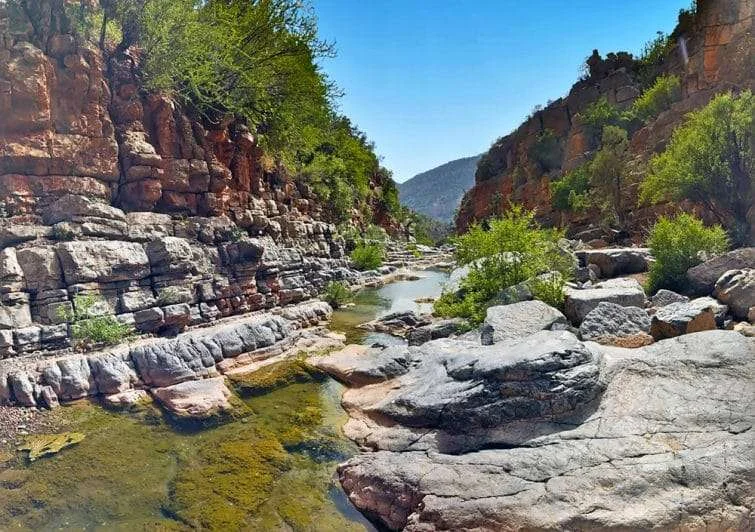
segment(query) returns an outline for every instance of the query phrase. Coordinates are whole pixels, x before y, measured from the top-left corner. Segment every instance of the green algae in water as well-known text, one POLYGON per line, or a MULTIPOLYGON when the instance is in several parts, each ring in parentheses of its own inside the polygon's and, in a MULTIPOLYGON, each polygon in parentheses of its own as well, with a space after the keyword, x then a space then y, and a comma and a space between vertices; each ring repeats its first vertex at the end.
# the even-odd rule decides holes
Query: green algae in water
POLYGON ((259 396, 295 383, 320 382, 326 380, 326 375, 321 371, 308 364, 303 356, 270 364, 250 373, 229 375, 229 380, 239 394, 243 396, 259 396))
POLYGON ((179 431, 151 407, 138 413, 110 412, 94 405, 80 404, 59 409, 66 430, 84 433, 87 439, 55 456, 29 464, 18 461, 0 466, 0 530, 74 529, 95 530, 185 530, 195 528, 215 530, 364 530, 369 526, 349 519, 338 511, 330 493, 337 488, 333 480, 336 460, 356 453, 356 448, 338 432, 346 417, 337 404, 338 391, 336 383, 298 383, 244 401, 250 413, 246 418, 199 431, 179 431))
POLYGON ((27 436, 24 444, 18 447, 18 450, 26 452, 28 460, 32 462, 40 458, 53 455, 68 447, 78 444, 85 438, 84 434, 76 432, 56 434, 36 434, 27 436))

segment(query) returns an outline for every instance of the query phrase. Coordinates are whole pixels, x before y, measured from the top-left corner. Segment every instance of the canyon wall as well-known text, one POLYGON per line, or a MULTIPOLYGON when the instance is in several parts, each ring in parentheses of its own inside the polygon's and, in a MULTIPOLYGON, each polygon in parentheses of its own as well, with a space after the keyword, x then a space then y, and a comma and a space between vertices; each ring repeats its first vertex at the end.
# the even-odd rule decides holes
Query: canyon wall
MULTIPOLYGON (((580 213, 565 212, 554 208, 551 203, 550 182, 564 173, 577 167, 588 159, 594 148, 578 114, 592 103, 603 97, 620 109, 627 109, 641 93, 641 85, 634 70, 635 60, 627 53, 610 54, 604 59, 595 51, 587 61, 589 72, 571 88, 567 95, 536 111, 512 133, 496 141, 478 165, 474 187, 464 196, 456 221, 457 230, 463 231, 471 224, 496 214, 510 201, 536 210, 541 221, 549 225, 566 226, 573 233, 600 222, 600 213, 596 210, 580 213), (563 148, 563 157, 558 167, 546 172, 532 159, 531 150, 539 135, 547 129, 553 131, 563 148)), ((635 132, 631 138, 631 154, 639 169, 653 154, 663 149, 674 128, 682 122, 685 114, 706 104, 715 94, 728 90, 742 90, 755 87, 754 67, 752 61, 753 0, 698 1, 698 11, 691 29, 681 35, 659 69, 659 74, 673 74, 680 77, 682 92, 680 101, 635 132)), ((636 182, 622 191, 622 218, 628 220, 630 232, 638 233, 648 227, 665 206, 637 207, 636 182)))
POLYGON ((167 96, 145 92, 137 81, 138 57, 127 52, 107 60, 99 49, 80 46, 72 35, 51 26, 42 37, 11 27, 0 5, 0 358, 67 347, 72 342, 68 320, 78 295, 96 294, 98 301, 94 313, 111 314, 142 332, 169 332, 222 317, 299 301, 315 295, 328 280, 348 276, 342 243, 307 186, 295 182, 260 149, 253 135, 241 124, 230 120, 209 131, 167 96))

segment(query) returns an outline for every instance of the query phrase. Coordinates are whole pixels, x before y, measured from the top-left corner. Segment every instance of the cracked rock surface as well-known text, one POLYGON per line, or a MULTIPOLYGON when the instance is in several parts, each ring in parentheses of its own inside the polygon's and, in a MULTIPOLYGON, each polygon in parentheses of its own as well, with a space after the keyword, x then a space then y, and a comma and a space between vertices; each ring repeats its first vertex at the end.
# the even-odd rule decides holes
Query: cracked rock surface
MULTIPOLYGON (((341 482, 352 503, 388 529, 428 530, 632 530, 653 528, 663 530, 751 530, 753 526, 753 447, 755 340, 733 332, 714 330, 668 339, 635 350, 580 342, 571 333, 543 331, 517 344, 485 346, 454 340, 437 340, 404 353, 407 372, 366 386, 353 381, 343 400, 351 419, 345 428, 347 435, 363 445, 364 452, 338 467, 341 482), (552 400, 570 392, 582 400, 560 405, 552 400), (540 407, 507 409, 510 399, 516 404, 540 403, 540 407)), ((384 365, 386 360, 369 351, 362 354, 361 368, 371 356, 384 365)))

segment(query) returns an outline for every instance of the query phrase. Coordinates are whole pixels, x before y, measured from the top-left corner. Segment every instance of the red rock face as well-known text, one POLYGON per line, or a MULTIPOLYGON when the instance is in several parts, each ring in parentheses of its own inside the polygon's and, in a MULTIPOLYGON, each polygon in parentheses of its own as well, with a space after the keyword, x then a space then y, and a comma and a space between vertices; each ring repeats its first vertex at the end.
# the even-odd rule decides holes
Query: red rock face
POLYGON ((118 148, 108 110, 110 92, 103 76, 103 63, 99 53, 77 47, 70 36, 58 36, 50 42, 50 56, 27 42, 14 43, 6 34, 0 41, 0 146, 0 184, 10 215, 20 215, 34 212, 38 203, 48 202, 63 194, 78 190, 110 200, 111 191, 119 179, 118 148))
MULTIPOLYGON (((577 167, 586 161, 593 147, 577 117, 578 113, 602 96, 621 108, 627 107, 639 94, 639 86, 627 71, 625 58, 618 56, 602 60, 596 55, 590 58, 591 79, 577 82, 566 97, 556 101, 536 113, 511 134, 498 141, 485 156, 487 166, 478 168, 475 185, 464 197, 456 222, 457 231, 463 232, 470 224, 495 214, 494 203, 520 203, 536 211, 541 221, 547 224, 568 226, 576 232, 583 225, 600 223, 600 215, 597 211, 580 215, 553 210, 548 184, 549 179, 530 158, 530 149, 540 132, 548 128, 556 133, 564 148, 561 168, 549 173, 552 178, 577 167), (522 172, 529 179, 521 179, 522 172)), ((753 5, 752 0, 724 0, 699 3, 697 25, 690 34, 685 36, 688 60, 685 64, 678 42, 663 66, 663 71, 681 77, 683 99, 631 136, 631 151, 638 162, 647 161, 653 154, 662 150, 673 132, 687 113, 704 105, 717 93, 724 90, 754 88, 755 83, 751 61, 753 45, 752 35, 753 5)), ((621 213, 633 234, 638 238, 656 213, 668 211, 668 207, 637 208, 637 187, 627 187, 621 213)), ((711 217, 708 213, 696 206, 702 217, 711 217)))

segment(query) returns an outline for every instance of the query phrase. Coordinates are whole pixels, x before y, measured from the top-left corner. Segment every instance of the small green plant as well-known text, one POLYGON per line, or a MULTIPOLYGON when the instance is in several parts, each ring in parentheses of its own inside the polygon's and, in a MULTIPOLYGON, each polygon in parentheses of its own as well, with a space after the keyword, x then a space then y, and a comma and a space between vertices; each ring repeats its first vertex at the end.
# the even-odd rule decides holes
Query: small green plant
POLYGON ((650 88, 647 89, 632 105, 629 111, 629 117, 637 119, 644 122, 656 117, 662 112, 669 109, 674 102, 678 101, 681 97, 681 85, 678 76, 668 75, 658 77, 650 88))
POLYGON ((601 96, 598 100, 590 104, 580 113, 581 121, 585 128, 591 143, 594 147, 599 143, 604 127, 610 125, 616 126, 622 123, 621 113, 615 105, 611 104, 605 96, 601 96))
POLYGON ((100 315, 95 308, 102 303, 102 299, 89 293, 88 295, 75 295, 73 303, 73 311, 59 306, 58 317, 63 321, 70 322, 72 337, 78 341, 78 347, 85 351, 96 346, 116 344, 125 340, 134 332, 128 325, 120 323, 111 315, 100 315))
POLYGON ((352 294, 346 285, 338 281, 331 281, 326 286, 323 295, 324 300, 330 304, 335 309, 339 308, 352 299, 352 294))
POLYGON ((565 292, 566 278, 561 272, 548 272, 532 279, 529 284, 533 294, 534 298, 540 300, 553 307, 563 309, 565 298, 565 292))
POLYGON ((382 264, 384 257, 384 249, 382 245, 375 243, 366 243, 362 242, 357 245, 351 253, 351 259, 357 269, 362 270, 371 270, 377 268, 382 264))
POLYGON ((704 261, 707 256, 722 253, 728 249, 728 241, 725 231, 719 226, 705 227, 701 220, 690 214, 684 213, 674 218, 661 217, 652 228, 648 240, 648 245, 655 261, 650 268, 647 288, 650 293, 654 293, 661 288, 682 291, 686 288, 686 273, 688 269, 704 261))

